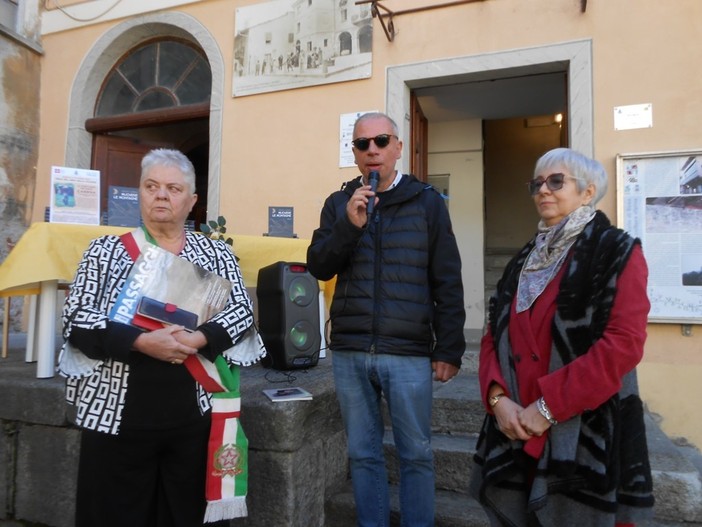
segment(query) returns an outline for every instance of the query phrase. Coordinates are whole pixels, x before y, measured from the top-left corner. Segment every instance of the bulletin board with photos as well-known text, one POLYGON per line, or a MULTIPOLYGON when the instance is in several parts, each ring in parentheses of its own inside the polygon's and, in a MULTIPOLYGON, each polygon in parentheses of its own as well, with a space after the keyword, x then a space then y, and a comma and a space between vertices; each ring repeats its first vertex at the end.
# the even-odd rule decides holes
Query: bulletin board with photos
POLYGON ((702 324, 702 150, 682 150, 679 151, 630 154, 618 154, 617 159, 617 197, 618 225, 641 241, 649 270, 648 293, 651 304, 649 322, 702 324))

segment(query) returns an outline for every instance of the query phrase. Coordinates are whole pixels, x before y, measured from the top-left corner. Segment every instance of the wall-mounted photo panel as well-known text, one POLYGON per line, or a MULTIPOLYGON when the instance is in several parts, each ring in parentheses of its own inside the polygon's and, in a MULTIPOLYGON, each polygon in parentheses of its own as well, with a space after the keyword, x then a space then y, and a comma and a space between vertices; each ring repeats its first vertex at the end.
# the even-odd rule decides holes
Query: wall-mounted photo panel
POLYGON ((622 154, 617 156, 617 179, 618 225, 641 240, 649 269, 648 292, 651 303, 649 318, 651 322, 692 323, 702 323, 702 150, 635 154, 622 154))
POLYGON ((235 15, 234 59, 233 70, 233 97, 369 78, 372 66, 372 18, 370 4, 357 5, 349 0, 308 1, 304 0, 276 0, 238 8, 235 15))

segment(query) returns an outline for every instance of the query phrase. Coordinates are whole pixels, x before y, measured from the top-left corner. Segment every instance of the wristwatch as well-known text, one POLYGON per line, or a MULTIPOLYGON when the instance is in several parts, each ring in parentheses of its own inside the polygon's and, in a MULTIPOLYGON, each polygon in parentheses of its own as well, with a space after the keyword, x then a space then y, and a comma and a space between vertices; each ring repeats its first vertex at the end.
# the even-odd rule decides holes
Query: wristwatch
POLYGON ((504 393, 499 393, 494 396, 490 397, 488 400, 490 407, 494 407, 499 401, 499 399, 507 395, 504 393))

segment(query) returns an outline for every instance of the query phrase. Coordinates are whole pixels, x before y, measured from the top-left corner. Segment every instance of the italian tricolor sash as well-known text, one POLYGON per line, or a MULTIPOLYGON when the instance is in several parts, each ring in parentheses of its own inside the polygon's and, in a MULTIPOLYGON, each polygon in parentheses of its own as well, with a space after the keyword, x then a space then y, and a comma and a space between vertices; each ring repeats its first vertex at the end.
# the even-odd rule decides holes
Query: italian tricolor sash
MULTIPOLYGON (((213 363, 197 353, 188 357, 183 364, 192 376, 211 396, 212 407, 211 426, 207 457, 206 494, 207 505, 204 521, 205 523, 247 516, 246 500, 248 476, 248 441, 240 424, 240 382, 238 365, 229 365, 224 357, 219 354, 213 363)), ((136 261, 145 243, 157 243, 142 228, 120 236, 132 260, 136 261)))

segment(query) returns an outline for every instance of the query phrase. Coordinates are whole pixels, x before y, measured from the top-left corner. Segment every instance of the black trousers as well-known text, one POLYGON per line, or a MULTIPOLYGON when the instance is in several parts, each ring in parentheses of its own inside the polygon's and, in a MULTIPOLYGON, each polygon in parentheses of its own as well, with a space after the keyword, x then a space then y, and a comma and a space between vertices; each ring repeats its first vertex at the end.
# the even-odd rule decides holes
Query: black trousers
MULTIPOLYGON (((205 477, 209 418, 193 425, 176 429, 125 431, 116 436, 87 430, 82 431, 76 506, 76 527, 202 527, 205 509, 205 477)), ((210 527, 227 523, 208 523, 210 527)))

